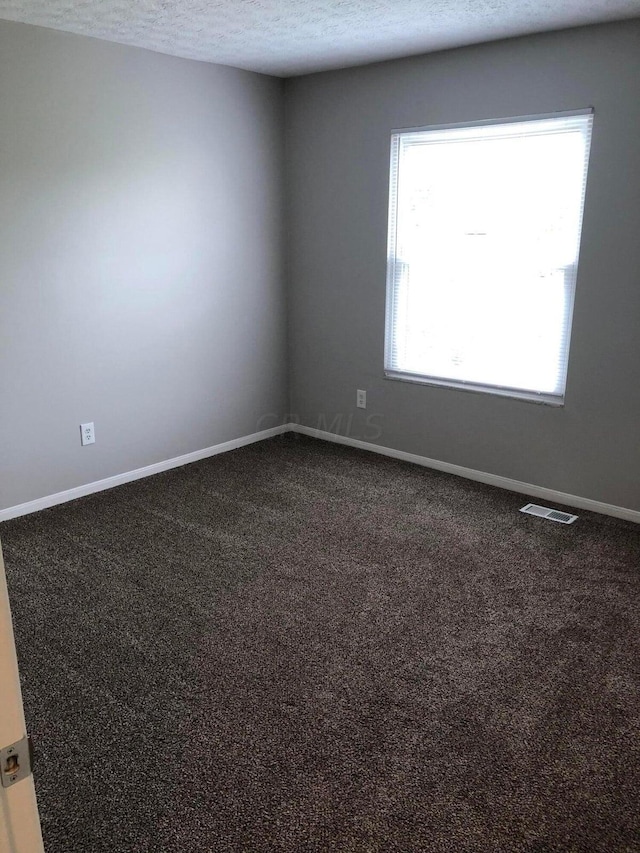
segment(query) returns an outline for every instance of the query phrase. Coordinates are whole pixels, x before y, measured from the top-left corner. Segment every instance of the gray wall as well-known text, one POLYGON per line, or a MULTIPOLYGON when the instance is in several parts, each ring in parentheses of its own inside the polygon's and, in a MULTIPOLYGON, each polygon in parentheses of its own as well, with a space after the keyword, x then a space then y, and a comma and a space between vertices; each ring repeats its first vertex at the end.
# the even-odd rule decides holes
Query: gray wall
POLYGON ((0 509, 255 432, 278 418, 260 420, 268 412, 283 416, 287 401, 282 233, 283 100, 281 80, 23 25, 0 22, 0 509), (92 420, 96 423, 97 445, 81 448, 78 424, 92 420))
POLYGON ((289 248, 288 315, 284 299, 282 253, 283 83, 275 79, 28 26, 0 23, 0 509, 254 432, 287 418, 286 342, 289 322, 290 410, 306 423, 445 461, 640 510, 640 144, 640 21, 522 39, 286 81, 289 248), (596 112, 566 401, 562 410, 495 397, 388 381, 382 379, 389 138, 391 128, 566 110, 590 105, 596 112), (96 421, 97 445, 80 448, 78 424, 96 421), (368 390, 368 411, 355 409, 355 388, 368 390), (365 419, 373 414, 382 431, 378 438, 365 419))
POLYGON ((377 443, 440 460, 582 496, 640 510, 640 108, 640 21, 635 21, 509 41, 360 68, 319 74, 286 82, 290 297, 289 302, 291 407, 304 424, 371 440, 376 433, 366 427, 366 416, 376 414, 383 429, 377 443), (596 109, 565 407, 555 408, 479 394, 383 380, 383 357, 389 137, 394 128, 570 110, 590 106, 596 109), (355 410, 356 388, 368 390, 368 411, 355 410))

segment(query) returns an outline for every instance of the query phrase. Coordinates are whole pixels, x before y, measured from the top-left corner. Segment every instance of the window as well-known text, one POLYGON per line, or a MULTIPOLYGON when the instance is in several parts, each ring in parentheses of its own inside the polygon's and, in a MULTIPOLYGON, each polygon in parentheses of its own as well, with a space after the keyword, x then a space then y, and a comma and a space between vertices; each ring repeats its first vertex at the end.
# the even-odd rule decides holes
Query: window
POLYGON ((403 131, 392 134, 385 367, 387 377, 459 388, 466 388, 557 404, 564 401, 573 304, 593 112, 584 112, 461 126, 403 131))

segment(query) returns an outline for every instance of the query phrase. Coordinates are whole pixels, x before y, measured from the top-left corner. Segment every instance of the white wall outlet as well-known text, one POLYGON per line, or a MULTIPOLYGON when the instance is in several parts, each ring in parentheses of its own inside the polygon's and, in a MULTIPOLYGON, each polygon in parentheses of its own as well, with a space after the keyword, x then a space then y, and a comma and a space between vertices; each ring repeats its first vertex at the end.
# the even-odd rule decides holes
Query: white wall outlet
POLYGON ((95 443, 95 433, 94 422, 89 422, 91 423, 80 424, 81 438, 81 442, 82 446, 90 445, 95 443))
POLYGON ((366 390, 357 390, 357 407, 359 408, 366 409, 366 390))

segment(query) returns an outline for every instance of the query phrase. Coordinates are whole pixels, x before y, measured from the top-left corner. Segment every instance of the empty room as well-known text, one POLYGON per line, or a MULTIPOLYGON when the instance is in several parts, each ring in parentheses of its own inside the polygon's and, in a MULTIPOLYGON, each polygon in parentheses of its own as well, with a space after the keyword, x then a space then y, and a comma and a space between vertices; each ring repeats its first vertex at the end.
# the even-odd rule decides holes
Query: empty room
POLYGON ((0 0, 0 853, 640 853, 640 0, 504 0, 494 3, 410 0, 216 0, 0 0))

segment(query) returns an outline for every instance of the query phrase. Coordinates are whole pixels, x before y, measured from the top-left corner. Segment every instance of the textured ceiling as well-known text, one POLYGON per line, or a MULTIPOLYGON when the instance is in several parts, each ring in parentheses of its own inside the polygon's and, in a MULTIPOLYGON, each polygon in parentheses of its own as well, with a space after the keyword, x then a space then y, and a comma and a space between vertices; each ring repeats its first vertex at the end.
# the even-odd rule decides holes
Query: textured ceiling
POLYGON ((29 23, 150 49, 172 55, 230 65, 280 76, 287 76, 340 67, 576 25, 640 17, 640 0, 0 0, 0 18, 29 23))

